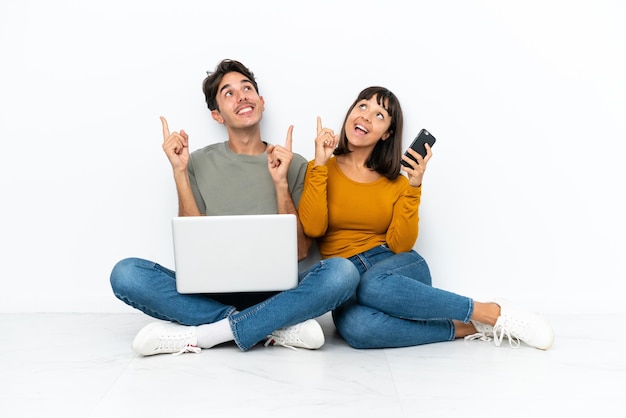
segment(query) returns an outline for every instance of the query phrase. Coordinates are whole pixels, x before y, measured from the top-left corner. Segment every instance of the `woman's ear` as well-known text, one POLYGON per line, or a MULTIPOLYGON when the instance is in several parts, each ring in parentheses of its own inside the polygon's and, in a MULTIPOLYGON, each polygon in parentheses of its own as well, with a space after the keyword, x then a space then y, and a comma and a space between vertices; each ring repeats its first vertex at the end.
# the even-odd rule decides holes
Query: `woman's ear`
POLYGON ((393 132, 392 131, 388 131, 386 132, 382 135, 381 140, 385 141, 385 140, 389 138, 393 132))

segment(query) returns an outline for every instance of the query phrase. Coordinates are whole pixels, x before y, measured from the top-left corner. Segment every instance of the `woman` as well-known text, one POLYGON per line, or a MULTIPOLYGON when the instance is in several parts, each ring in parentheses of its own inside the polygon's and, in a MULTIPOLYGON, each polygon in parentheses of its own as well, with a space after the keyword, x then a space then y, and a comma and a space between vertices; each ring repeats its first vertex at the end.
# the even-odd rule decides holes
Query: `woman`
POLYGON ((497 347, 506 335, 512 347, 518 347, 521 341, 540 349, 548 349, 553 343, 553 332, 549 323, 540 315, 514 306, 509 301, 499 300, 483 303, 461 295, 432 287, 429 269, 424 259, 412 249, 418 236, 418 214, 423 176, 433 153, 427 144, 425 157, 409 149, 416 161, 402 155, 402 138, 403 118, 400 103, 392 92, 382 87, 369 87, 362 91, 348 110, 340 134, 336 136, 331 129, 323 128, 319 117, 314 158, 308 164, 304 188, 299 207, 299 214, 306 236, 316 237, 322 258, 345 257, 354 263, 362 277, 354 297, 332 313, 337 330, 353 348, 403 347, 452 340, 463 337, 470 339, 494 340, 497 347), (410 167, 400 166, 403 159, 410 167))

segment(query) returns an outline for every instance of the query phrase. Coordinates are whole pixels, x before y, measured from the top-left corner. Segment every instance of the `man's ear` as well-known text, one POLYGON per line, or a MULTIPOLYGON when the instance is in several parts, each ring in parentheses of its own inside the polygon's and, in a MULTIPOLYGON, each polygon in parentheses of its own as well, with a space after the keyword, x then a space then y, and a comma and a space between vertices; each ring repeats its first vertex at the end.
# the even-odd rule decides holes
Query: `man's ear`
POLYGON ((221 124, 223 124, 224 121, 218 109, 211 111, 211 115, 214 120, 221 124))
POLYGON ((265 105, 263 96, 259 96, 261 104, 262 105, 261 110, 264 111, 265 109, 265 105))

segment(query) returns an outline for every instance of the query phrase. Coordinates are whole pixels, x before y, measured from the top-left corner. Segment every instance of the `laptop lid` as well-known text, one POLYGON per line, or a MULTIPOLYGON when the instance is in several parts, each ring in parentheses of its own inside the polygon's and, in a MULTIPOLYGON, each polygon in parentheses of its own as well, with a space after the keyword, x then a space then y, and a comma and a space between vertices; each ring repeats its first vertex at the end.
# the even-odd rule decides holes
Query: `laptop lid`
POLYGON ((207 216, 173 217, 172 224, 177 289, 179 293, 225 293, 236 292, 281 291, 296 287, 298 283, 298 272, 296 216, 292 214, 265 214, 260 215, 207 216))

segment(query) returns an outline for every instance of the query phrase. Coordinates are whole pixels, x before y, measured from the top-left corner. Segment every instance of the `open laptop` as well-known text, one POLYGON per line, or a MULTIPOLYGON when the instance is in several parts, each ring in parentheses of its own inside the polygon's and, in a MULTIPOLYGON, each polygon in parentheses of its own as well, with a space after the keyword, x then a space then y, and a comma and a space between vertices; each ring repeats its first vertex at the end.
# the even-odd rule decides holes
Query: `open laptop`
POLYGON ((172 224, 177 292, 182 293, 220 293, 243 292, 280 291, 296 287, 298 283, 298 272, 296 216, 292 214, 268 214, 262 215, 202 216, 172 218, 172 224))

